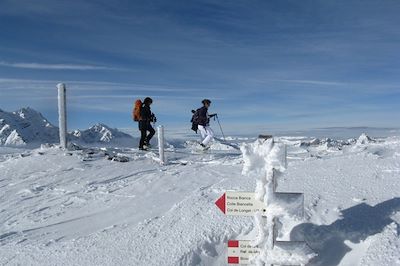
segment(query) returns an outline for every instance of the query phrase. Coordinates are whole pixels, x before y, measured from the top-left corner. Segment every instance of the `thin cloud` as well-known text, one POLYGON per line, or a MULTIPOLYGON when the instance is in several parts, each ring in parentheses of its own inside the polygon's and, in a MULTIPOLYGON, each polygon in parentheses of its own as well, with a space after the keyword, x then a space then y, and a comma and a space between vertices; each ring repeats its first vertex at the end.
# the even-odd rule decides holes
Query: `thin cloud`
POLYGON ((62 80, 44 80, 22 79, 0 78, 0 89, 30 89, 34 87, 40 87, 52 89, 56 86, 55 85, 61 82, 66 83, 67 88, 73 88, 73 90, 89 90, 103 90, 110 91, 114 89, 123 90, 141 90, 155 92, 183 92, 194 91, 192 92, 200 91, 204 92, 205 91, 213 92, 215 90, 212 88, 208 88, 188 86, 173 86, 161 84, 150 84, 128 83, 111 82, 103 81, 92 81, 62 80))
POLYGON ((32 69, 55 70, 86 70, 84 71, 91 70, 122 70, 122 69, 103 66, 90 65, 86 65, 64 64, 53 64, 31 63, 13 63, 2 61, 0 61, 0 66, 16 68, 32 69))
POLYGON ((102 105, 92 105, 86 104, 72 103, 68 106, 71 107, 77 110, 83 110, 102 111, 116 113, 124 113, 129 114, 130 109, 131 111, 132 105, 130 104, 121 104, 121 103, 113 105, 112 104, 102 105))
POLYGON ((297 83, 302 84, 319 85, 338 86, 342 86, 349 85, 348 83, 332 81, 311 80, 307 80, 291 79, 276 79, 278 80, 273 80, 276 81, 280 82, 297 83))

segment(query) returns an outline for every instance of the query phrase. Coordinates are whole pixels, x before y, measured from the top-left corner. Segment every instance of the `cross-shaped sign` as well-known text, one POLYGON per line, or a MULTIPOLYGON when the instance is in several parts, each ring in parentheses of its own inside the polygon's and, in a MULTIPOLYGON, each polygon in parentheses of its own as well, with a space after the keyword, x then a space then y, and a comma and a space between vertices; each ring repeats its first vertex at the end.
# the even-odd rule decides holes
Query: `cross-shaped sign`
MULTIPOLYGON (((292 193, 276 192, 277 183, 276 178, 274 164, 267 161, 265 168, 268 173, 272 174, 272 178, 267 180, 263 191, 268 199, 262 201, 258 199, 256 192, 248 192, 226 191, 215 203, 220 210, 226 215, 239 216, 253 216, 261 213, 261 221, 262 225, 258 225, 258 231, 263 230, 265 235, 258 245, 254 246, 252 242, 247 240, 228 240, 228 256, 227 260, 228 264, 252 264, 257 260, 272 265, 304 265, 315 255, 305 242, 293 241, 277 241, 278 224, 280 224, 279 217, 284 215, 299 219, 303 219, 304 201, 303 193, 292 193)), ((274 148, 278 149, 283 147, 275 147, 276 144, 273 138, 269 139, 262 137, 265 141, 258 140, 259 147, 253 150, 262 150, 263 146, 271 152, 274 148)), ((277 149, 273 151, 279 153, 277 149)), ((263 153, 262 156, 268 156, 263 153)))

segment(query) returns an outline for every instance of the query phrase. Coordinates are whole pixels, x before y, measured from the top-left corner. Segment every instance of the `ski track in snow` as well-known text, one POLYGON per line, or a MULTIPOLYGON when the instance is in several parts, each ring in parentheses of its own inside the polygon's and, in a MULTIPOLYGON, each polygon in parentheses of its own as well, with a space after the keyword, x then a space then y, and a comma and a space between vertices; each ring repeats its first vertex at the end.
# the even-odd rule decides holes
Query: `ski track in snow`
MULTIPOLYGON (((103 149, 93 149, 91 153, 79 151, 63 152, 56 148, 44 148, 32 150, 0 148, 0 265, 226 265, 226 243, 228 239, 249 238, 254 234, 254 219, 250 217, 236 217, 224 216, 214 205, 214 201, 227 190, 254 191, 256 182, 241 174, 243 164, 240 152, 229 147, 224 148, 220 144, 214 146, 214 151, 198 154, 191 153, 190 146, 167 150, 169 165, 159 166, 155 160, 156 152, 143 153, 133 149, 112 149, 116 153, 129 158, 130 162, 124 163, 107 160, 103 149)), ((288 170, 278 183, 278 191, 304 192, 305 198, 305 221, 283 226, 282 238, 303 239, 319 254, 309 265, 400 265, 399 223, 400 219, 400 138, 392 137, 369 143, 353 143, 339 148, 321 143, 317 145, 300 145, 306 138, 286 137, 277 140, 288 144, 288 170)))

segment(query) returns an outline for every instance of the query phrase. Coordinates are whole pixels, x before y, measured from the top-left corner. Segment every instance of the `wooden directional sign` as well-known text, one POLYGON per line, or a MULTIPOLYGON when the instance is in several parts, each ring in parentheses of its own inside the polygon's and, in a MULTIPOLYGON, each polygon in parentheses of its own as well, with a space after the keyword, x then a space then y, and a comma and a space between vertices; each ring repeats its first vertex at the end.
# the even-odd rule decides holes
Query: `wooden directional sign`
MULTIPOLYGON (((215 203, 222 212, 227 215, 246 216, 253 216, 257 212, 266 213, 266 207, 264 203, 256 199, 254 192, 246 192, 226 191, 215 203)), ((285 212, 292 216, 302 218, 303 214, 303 194, 299 193, 274 193, 276 202, 279 205, 285 207, 285 212)))
POLYGON ((256 256, 260 254, 260 248, 251 246, 250 241, 242 240, 229 240, 228 243, 228 264, 250 264, 251 259, 256 256))
POLYGON ((264 203, 258 200, 256 200, 254 192, 246 192, 226 191, 215 203, 220 210, 226 215, 247 216, 253 216, 257 212, 261 211, 262 212, 266 211, 264 203))

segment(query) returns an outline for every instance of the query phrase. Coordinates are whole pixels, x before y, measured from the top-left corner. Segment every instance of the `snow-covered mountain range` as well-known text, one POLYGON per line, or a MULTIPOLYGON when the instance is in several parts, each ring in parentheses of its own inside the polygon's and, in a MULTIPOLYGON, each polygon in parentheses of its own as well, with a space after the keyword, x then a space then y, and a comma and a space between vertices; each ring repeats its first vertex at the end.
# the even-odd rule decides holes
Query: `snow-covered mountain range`
MULTIPOLYGON (((14 112, 6 112, 0 109, 0 145, 6 145, 21 146, 36 143, 59 143, 59 134, 59 128, 51 124, 40 112, 28 107, 14 112)), ((123 140, 132 141, 133 137, 116 129, 113 129, 103 124, 97 124, 86 130, 76 130, 68 134, 69 140, 80 143, 110 143, 119 142, 123 140)))
POLYGON ((116 129, 111 128, 104 124, 98 123, 86 130, 80 131, 82 130, 75 130, 69 134, 72 141, 76 141, 86 143, 109 143, 124 139, 131 140, 133 137, 116 129))

